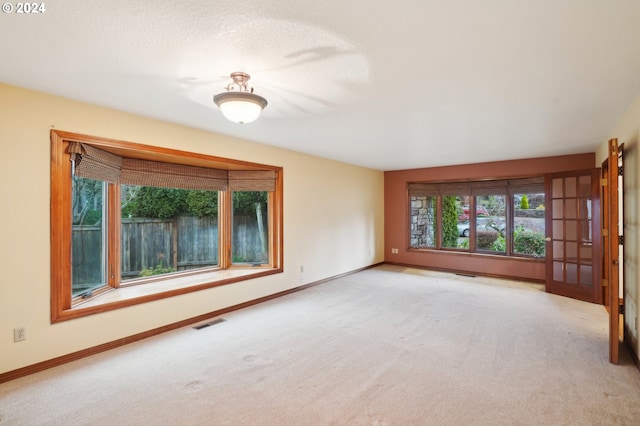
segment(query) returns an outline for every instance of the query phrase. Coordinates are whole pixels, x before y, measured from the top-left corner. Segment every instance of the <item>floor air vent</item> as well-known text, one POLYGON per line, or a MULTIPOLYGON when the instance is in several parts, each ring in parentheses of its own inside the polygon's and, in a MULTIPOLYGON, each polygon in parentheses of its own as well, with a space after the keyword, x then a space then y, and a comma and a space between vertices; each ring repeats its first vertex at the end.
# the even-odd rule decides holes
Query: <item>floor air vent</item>
POLYGON ((204 323, 193 327, 194 329, 199 330, 203 329, 208 327, 225 321, 225 319, 221 318, 217 319, 216 319, 207 323, 204 323))

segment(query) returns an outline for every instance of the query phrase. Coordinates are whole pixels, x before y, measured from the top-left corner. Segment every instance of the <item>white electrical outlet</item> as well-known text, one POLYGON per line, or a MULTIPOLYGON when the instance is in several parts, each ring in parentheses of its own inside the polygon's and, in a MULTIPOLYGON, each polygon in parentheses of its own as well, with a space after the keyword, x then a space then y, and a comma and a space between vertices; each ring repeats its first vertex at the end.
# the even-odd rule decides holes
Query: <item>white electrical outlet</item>
POLYGON ((26 328, 24 327, 14 328, 14 342, 18 342, 26 340, 26 328))

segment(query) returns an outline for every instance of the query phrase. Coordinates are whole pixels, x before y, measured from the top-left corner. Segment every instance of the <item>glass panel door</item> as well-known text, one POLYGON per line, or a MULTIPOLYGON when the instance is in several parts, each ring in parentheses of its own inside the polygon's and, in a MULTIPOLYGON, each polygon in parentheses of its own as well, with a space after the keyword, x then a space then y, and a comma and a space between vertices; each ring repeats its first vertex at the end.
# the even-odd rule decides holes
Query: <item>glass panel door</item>
MULTIPOLYGON (((599 210, 599 198, 597 187, 593 183, 598 181, 594 171, 560 175, 551 177, 549 198, 551 209, 548 219, 550 231, 547 239, 550 252, 547 258, 547 291, 566 296, 592 302, 599 302, 599 289, 597 277, 599 273, 597 261, 598 257, 594 255, 594 234, 599 234, 599 228, 595 228, 600 218, 594 218, 594 212, 599 210)), ((595 239, 595 250, 599 252, 600 242, 595 239)))

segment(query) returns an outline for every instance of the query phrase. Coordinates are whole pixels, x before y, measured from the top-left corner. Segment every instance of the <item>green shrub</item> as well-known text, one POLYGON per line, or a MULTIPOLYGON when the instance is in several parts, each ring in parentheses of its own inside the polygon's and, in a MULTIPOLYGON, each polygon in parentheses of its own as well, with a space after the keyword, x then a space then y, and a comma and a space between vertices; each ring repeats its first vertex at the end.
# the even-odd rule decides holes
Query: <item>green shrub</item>
POLYGON ((529 205, 528 198, 526 194, 524 194, 521 199, 520 206, 521 209, 529 209, 529 205))
POLYGON ((487 250, 492 250, 493 245, 496 241, 498 237, 499 233, 495 231, 491 231, 477 230, 477 248, 487 250))
POLYGON ((543 257, 545 254, 545 237, 543 233, 526 230, 522 227, 517 227, 514 233, 514 252, 521 254, 531 254, 537 257, 543 257))
POLYGON ((443 227, 442 234, 443 239, 442 244, 445 247, 457 247, 458 235, 458 231, 457 227, 458 219, 457 201, 456 196, 442 196, 442 203, 443 207, 442 224, 443 227))
POLYGON ((176 272, 172 267, 168 267, 164 265, 164 261, 161 257, 158 264, 154 268, 150 269, 145 269, 141 270, 139 275, 142 277, 146 277, 163 274, 167 273, 176 272))
POLYGON ((82 225, 97 225, 102 219, 102 210, 90 210, 85 214, 87 215, 83 218, 82 225))

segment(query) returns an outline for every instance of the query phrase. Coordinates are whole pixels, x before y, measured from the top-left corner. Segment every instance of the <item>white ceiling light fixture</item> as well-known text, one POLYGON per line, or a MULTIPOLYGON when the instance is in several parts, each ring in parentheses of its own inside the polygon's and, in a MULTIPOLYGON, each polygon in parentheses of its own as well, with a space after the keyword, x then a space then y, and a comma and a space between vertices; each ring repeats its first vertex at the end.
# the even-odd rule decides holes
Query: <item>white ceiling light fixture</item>
POLYGON ((213 100, 220 109, 225 118, 236 123, 245 124, 255 121, 259 116, 261 112, 268 104, 266 99, 253 93, 253 88, 248 86, 249 75, 243 72, 233 72, 230 76, 233 81, 226 86, 227 92, 220 93, 214 96, 213 100))

